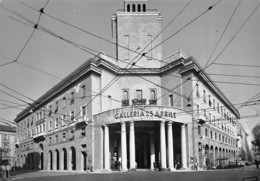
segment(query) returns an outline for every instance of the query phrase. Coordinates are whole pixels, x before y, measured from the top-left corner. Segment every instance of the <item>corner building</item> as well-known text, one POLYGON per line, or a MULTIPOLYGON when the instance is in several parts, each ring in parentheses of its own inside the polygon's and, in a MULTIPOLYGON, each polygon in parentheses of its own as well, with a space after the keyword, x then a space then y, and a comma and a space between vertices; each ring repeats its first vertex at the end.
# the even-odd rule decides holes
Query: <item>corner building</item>
POLYGON ((200 169, 204 169, 208 165, 215 166, 217 158, 226 158, 231 161, 236 159, 236 124, 239 117, 239 113, 209 77, 202 69, 193 57, 187 58, 180 50, 162 59, 161 35, 160 34, 162 17, 158 11, 148 9, 148 0, 124 0, 124 10, 118 10, 112 17, 112 31, 114 46, 114 59, 101 52, 90 59, 43 95, 30 106, 20 113, 15 120, 17 124, 17 162, 20 168, 31 169, 81 171, 87 170, 96 171, 115 170, 118 166, 121 170, 152 169, 159 168, 160 170, 191 169, 195 157, 198 161, 200 169))

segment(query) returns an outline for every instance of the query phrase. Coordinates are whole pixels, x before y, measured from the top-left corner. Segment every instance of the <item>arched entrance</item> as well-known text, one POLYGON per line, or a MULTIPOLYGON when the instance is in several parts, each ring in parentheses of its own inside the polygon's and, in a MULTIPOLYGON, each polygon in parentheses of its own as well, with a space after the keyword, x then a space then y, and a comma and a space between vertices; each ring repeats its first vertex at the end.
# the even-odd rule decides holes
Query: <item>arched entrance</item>
POLYGON ((87 169, 87 153, 84 151, 80 153, 83 153, 81 154, 82 158, 81 161, 82 159, 81 168, 82 170, 86 171, 87 169))
POLYGON ((217 163, 216 159, 219 158, 218 149, 219 148, 215 147, 215 158, 214 162, 215 166, 218 165, 218 161, 217 163))
POLYGON ((53 170, 53 155, 51 149, 49 152, 49 170, 53 170))
POLYGON ((199 155, 199 160, 198 162, 199 166, 198 164, 199 168, 202 168, 203 166, 203 155, 204 145, 203 144, 199 142, 198 145, 198 149, 199 153, 198 151, 199 155))
POLYGON ((76 170, 76 149, 73 147, 71 147, 70 150, 70 163, 69 161, 70 165, 71 163, 70 170, 76 170))
POLYGON ((212 145, 210 148, 210 166, 213 167, 214 163, 215 159, 214 161, 214 149, 212 145))
POLYGON ((55 152, 56 156, 56 170, 59 170, 60 168, 60 161, 59 156, 59 152, 56 148, 55 152))
POLYGON ((62 150, 63 156, 62 160, 63 158, 63 170, 67 170, 67 151, 64 147, 62 150))
POLYGON ((43 170, 44 168, 44 153, 43 146, 41 143, 39 147, 40 147, 40 169, 43 170))
POLYGON ((209 147, 206 143, 205 148, 205 165, 208 167, 210 164, 209 151, 209 147))

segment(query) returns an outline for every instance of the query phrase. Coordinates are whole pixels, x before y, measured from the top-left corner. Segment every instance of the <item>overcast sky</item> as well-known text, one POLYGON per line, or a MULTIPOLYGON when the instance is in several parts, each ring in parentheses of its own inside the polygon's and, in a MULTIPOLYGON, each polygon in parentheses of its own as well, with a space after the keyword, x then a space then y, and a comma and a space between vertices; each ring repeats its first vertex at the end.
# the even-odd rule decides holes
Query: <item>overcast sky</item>
MULTIPOLYGON (((34 29, 31 24, 11 13, 1 8, 0 13, 0 82, 1 83, 34 100, 38 98, 63 78, 74 70, 93 55, 71 45, 47 33, 36 29, 27 45, 23 48, 34 29), (3 65, 15 59, 19 56, 17 63, 3 65), (23 21, 26 25, 16 20, 23 21), (46 73, 41 72, 34 69, 38 69, 46 73)), ((216 0, 193 0, 189 5, 166 29, 162 35, 163 39, 176 34, 163 44, 163 57, 175 52, 180 49, 188 56, 193 56, 204 68, 239 1, 240 0, 222 0, 209 11, 201 16, 183 29, 182 28, 218 1, 216 0)), ((112 44, 76 29, 47 16, 47 14, 99 36, 108 40, 112 40, 111 31, 111 16, 119 9, 123 9, 123 0, 50 0, 44 10, 46 14, 42 14, 38 24, 50 30, 58 35, 77 43, 112 56, 112 44)), ((259 4, 259 0, 242 0, 239 5, 218 47, 209 62, 229 64, 260 66, 260 20, 260 10, 257 9, 240 31, 236 33, 242 25, 259 4), (224 47, 233 38, 228 47, 224 47)), ((209 75, 232 103, 239 106, 260 92, 260 71, 260 67, 247 67, 212 64, 205 72, 212 74, 239 75, 237 76, 209 75)), ((149 0, 148 9, 158 9, 163 17, 163 28, 169 23, 190 0, 149 0)), ((1 5, 17 12, 36 23, 40 14, 32 8, 39 9, 44 7, 48 0, 19 0, 32 7, 31 9, 15 0, 2 0, 1 5)), ((16 99, 0 92, 0 117, 12 121, 21 110, 14 108, 6 109, 6 105, 17 106, 7 101, 24 104, 21 100, 16 99)), ((241 107, 239 111, 242 118, 247 115, 252 116, 257 115, 260 110, 260 105, 241 107)), ((260 122, 260 117, 255 117, 240 121, 252 129, 255 124, 260 122)), ((1 86, 0 90, 7 92, 27 102, 31 101, 1 86)))

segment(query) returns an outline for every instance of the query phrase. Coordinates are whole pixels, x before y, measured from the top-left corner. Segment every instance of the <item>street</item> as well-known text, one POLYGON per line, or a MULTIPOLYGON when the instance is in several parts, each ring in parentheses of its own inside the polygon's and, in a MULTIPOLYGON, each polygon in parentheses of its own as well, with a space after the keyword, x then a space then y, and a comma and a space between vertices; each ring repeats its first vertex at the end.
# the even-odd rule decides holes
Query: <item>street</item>
POLYGON ((85 180, 98 181, 104 181, 102 180, 111 181, 119 180, 130 181, 143 180, 156 181, 160 180, 165 181, 170 181, 174 180, 181 181, 190 181, 188 180, 197 181, 195 180, 202 181, 241 181, 246 177, 256 177, 254 178, 249 178, 244 180, 245 181, 252 181, 260 178, 260 170, 256 170, 255 166, 253 164, 252 166, 248 166, 243 169, 212 170, 206 171, 182 171, 168 172, 146 171, 124 172, 119 172, 97 173, 70 172, 45 172, 47 171, 32 172, 16 171, 11 173, 11 180, 22 181, 75 181, 73 180, 81 181, 85 180))

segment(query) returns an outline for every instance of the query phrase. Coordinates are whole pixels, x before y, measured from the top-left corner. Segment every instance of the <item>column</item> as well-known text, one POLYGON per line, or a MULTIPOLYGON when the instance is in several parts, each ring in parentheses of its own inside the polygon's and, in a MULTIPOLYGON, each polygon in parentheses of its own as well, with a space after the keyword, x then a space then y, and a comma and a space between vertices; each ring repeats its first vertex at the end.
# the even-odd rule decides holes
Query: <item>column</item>
POLYGON ((110 169, 110 165, 109 162, 110 164, 109 155, 110 155, 109 148, 109 129, 107 125, 104 125, 104 166, 105 168, 103 169, 108 170, 110 169))
POLYGON ((185 125, 184 123, 181 127, 181 146, 182 162, 182 168, 185 169, 187 168, 187 155, 186 140, 186 132, 185 125))
POLYGON ((167 125, 168 127, 167 126, 168 130, 168 163, 169 163, 168 167, 170 171, 174 170, 174 160, 173 153, 174 155, 173 146, 173 140, 172 127, 172 123, 170 120, 167 125))
POLYGON ((135 134, 134 123, 132 120, 130 123, 130 139, 129 137, 130 141, 130 169, 132 170, 136 169, 136 163, 135 148, 135 134))
POLYGON ((153 133, 150 133, 150 167, 152 171, 154 169, 155 155, 155 150, 154 141, 154 137, 153 133))
POLYGON ((122 155, 121 153, 122 159, 122 170, 127 170, 127 154, 126 139, 126 127, 125 122, 121 122, 121 149, 122 155))
POLYGON ((164 169, 166 169, 166 150, 165 135, 165 121, 161 121, 160 126, 160 142, 161 158, 161 167, 162 171, 164 169))

